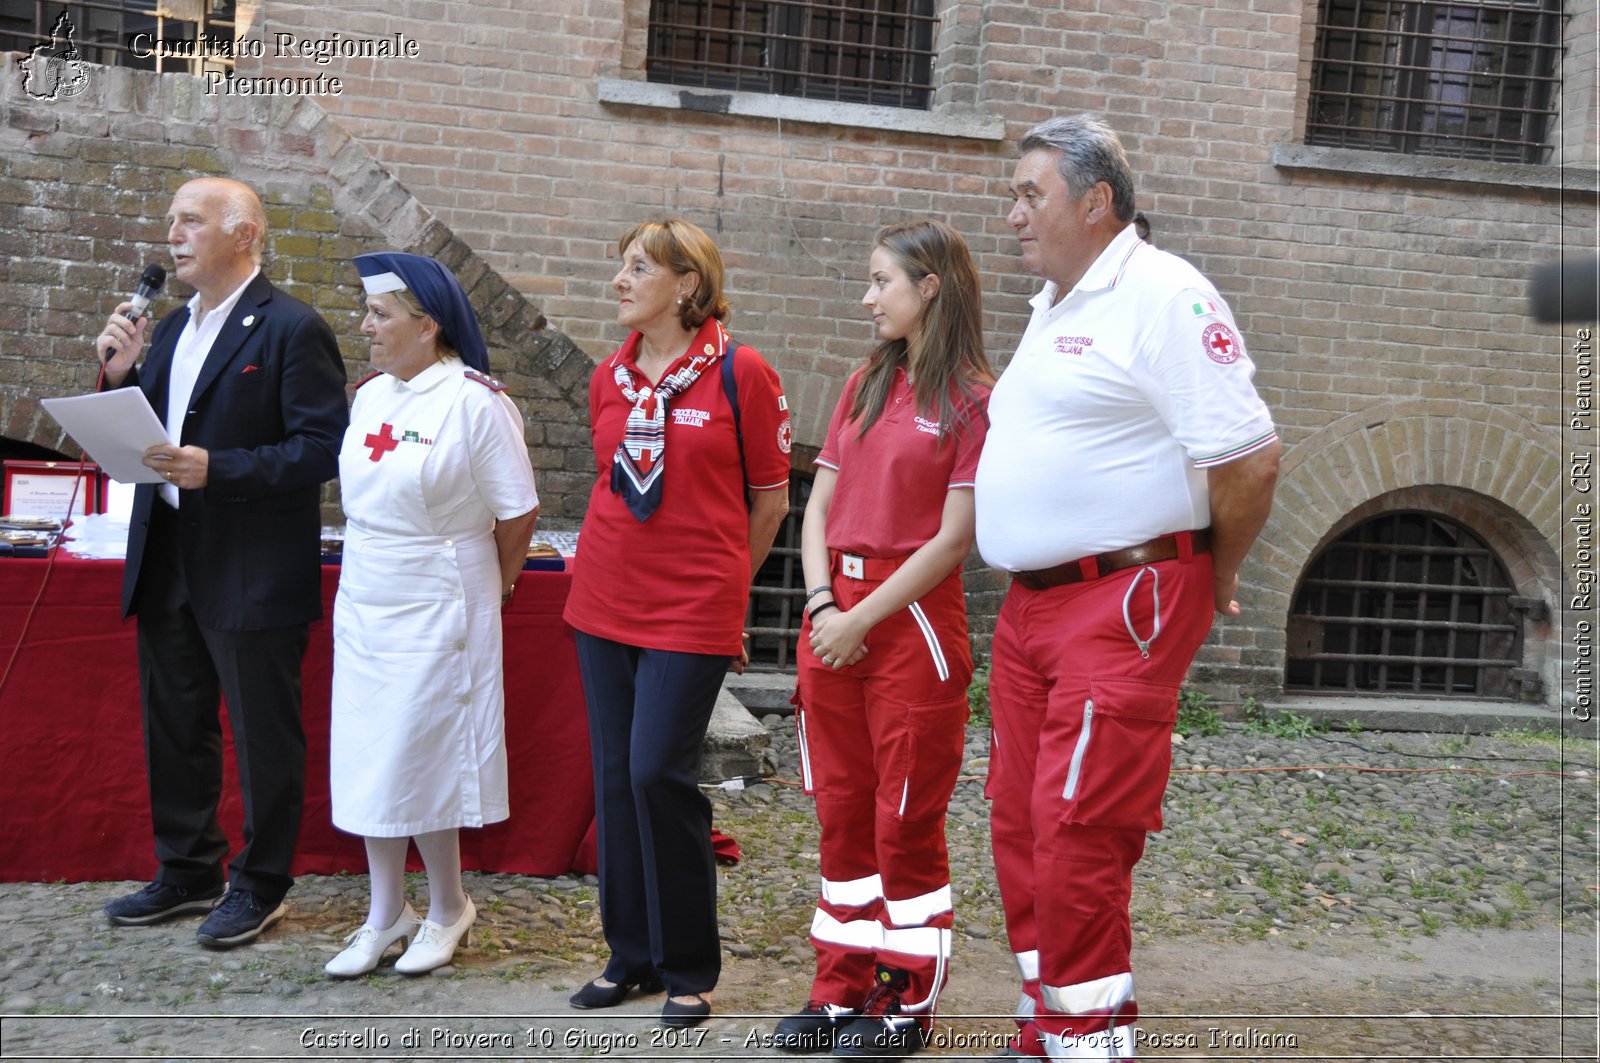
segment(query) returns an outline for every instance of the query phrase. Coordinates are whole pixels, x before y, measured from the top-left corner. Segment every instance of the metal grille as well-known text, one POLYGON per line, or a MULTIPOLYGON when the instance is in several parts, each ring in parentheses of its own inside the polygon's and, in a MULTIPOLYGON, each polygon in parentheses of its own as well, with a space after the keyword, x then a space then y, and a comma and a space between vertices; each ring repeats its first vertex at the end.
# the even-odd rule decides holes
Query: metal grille
MULTIPOLYGON (((51 44, 53 26, 64 11, 73 27, 73 40, 82 58, 90 63, 156 71, 200 73, 204 69, 232 70, 232 58, 175 58, 159 55, 134 55, 128 44, 135 35, 148 35, 141 39, 196 42, 202 37, 219 45, 235 39, 235 0, 196 4, 199 20, 172 19, 159 13, 157 0, 88 0, 66 3, 41 0, 0 0, 0 49, 29 53, 37 46, 51 44)), ((142 47, 140 51, 159 51, 142 47)))
POLYGON ((935 18, 932 0, 801 0, 787 3, 762 0, 651 0, 647 68, 649 81, 686 86, 754 92, 927 110, 930 100, 935 18))
POLYGON ((1505 567, 1491 549, 1465 527, 1437 514, 1398 511, 1364 522, 1325 549, 1310 566, 1297 591, 1289 622, 1286 688, 1418 696, 1512 698, 1517 694, 1523 653, 1523 628, 1505 567))
POLYGON ((793 672, 805 592, 801 555, 801 530, 803 514, 811 489, 811 477, 791 472, 789 511, 776 535, 772 549, 753 583, 745 630, 751 634, 751 670, 793 672))
POLYGON ((1556 104, 1563 21, 1562 0, 1464 0, 1454 3, 1434 3, 1421 0, 1321 0, 1307 121, 1307 143, 1400 153, 1539 164, 1551 157, 1546 133, 1556 104))

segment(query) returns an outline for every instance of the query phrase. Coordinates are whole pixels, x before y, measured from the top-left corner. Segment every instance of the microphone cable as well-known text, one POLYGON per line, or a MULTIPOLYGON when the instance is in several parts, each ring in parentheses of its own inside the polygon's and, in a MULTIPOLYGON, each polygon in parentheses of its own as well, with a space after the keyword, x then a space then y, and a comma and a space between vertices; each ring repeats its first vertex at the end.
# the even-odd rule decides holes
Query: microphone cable
MULTIPOLYGON (((72 490, 60 528, 51 544, 47 549, 46 564, 36 594, 26 611, 14 645, 4 668, 0 673, 0 696, 3 696, 7 684, 25 643, 28 632, 48 586, 56 559, 62 547, 67 531, 72 525, 72 515, 88 464, 89 454, 83 452, 78 463, 72 490)), ((106 364, 102 360, 94 390, 97 394, 103 385, 106 364)))

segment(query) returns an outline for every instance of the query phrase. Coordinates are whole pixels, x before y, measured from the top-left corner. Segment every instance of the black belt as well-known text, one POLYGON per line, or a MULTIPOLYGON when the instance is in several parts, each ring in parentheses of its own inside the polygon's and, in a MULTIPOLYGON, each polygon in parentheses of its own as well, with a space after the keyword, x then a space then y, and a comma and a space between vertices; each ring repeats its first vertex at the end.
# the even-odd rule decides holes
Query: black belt
POLYGON ((1164 535, 1133 546, 1073 560, 1045 569, 1011 573, 1014 581, 1032 590, 1043 590, 1057 586, 1093 580, 1119 570, 1184 557, 1184 546, 1187 542, 1189 554, 1205 553, 1210 549, 1209 529, 1198 529, 1164 535))

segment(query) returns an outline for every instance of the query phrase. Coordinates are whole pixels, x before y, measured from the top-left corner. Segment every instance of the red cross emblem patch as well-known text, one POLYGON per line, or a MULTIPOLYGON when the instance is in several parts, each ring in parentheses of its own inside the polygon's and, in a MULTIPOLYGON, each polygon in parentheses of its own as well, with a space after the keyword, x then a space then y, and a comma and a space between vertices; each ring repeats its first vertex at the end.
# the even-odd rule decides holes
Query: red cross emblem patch
POLYGON ((1207 326, 1202 334, 1202 346, 1207 356, 1216 363, 1226 365, 1235 362, 1243 352, 1242 343, 1230 327, 1219 322, 1207 326))
POLYGON ((363 444, 371 449, 370 460, 374 462, 380 461, 384 455, 398 446, 399 440, 394 437, 392 426, 388 423, 384 423, 378 433, 370 433, 365 437, 363 444))

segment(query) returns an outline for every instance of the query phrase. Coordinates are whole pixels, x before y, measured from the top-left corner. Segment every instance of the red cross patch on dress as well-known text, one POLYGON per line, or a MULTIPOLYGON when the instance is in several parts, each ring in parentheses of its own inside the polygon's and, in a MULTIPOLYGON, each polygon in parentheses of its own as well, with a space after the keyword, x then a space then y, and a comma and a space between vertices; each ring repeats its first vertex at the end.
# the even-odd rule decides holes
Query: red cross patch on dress
POLYGON ((1207 326, 1202 334, 1202 345, 1208 357, 1216 363, 1226 365, 1234 362, 1242 355, 1243 347, 1238 337, 1228 325, 1219 322, 1207 326))
POLYGON ((391 423, 383 423, 378 433, 370 433, 363 439, 363 444, 371 448, 370 460, 374 462, 380 461, 384 455, 398 446, 399 440, 394 437, 391 423))

